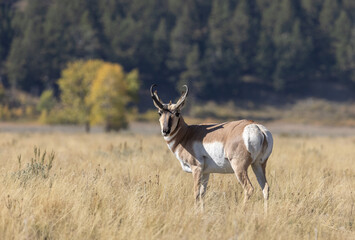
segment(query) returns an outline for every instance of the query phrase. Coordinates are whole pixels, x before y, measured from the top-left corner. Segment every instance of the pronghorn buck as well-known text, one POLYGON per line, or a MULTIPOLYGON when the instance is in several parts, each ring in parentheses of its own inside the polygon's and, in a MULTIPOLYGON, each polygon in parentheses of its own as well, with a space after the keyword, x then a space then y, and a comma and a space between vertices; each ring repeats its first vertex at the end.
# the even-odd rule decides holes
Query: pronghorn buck
POLYGON ((182 168, 185 172, 192 173, 194 180, 194 190, 196 202, 201 200, 206 191, 210 173, 234 173, 244 190, 245 194, 244 202, 250 197, 253 192, 253 187, 248 177, 247 171, 249 166, 251 165, 264 196, 265 209, 266 209, 269 189, 265 174, 266 163, 272 151, 273 145, 273 139, 271 134, 264 126, 249 120, 244 120, 229 122, 218 124, 210 124, 190 125, 186 124, 180 113, 185 103, 188 92, 188 87, 184 84, 185 91, 176 104, 164 104, 158 96, 157 91, 153 92, 153 88, 157 85, 153 84, 150 89, 154 105, 159 109, 161 132, 169 148, 180 162, 182 168))

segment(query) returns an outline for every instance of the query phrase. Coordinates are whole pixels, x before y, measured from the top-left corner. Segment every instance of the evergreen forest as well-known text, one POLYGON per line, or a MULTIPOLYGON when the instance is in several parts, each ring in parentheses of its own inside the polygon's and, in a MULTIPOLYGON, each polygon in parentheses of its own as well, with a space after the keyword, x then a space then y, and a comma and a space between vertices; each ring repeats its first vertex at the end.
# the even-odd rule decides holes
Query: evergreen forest
POLYGON ((343 95, 341 91, 336 97, 352 98, 355 88, 355 1, 350 0, 153 0, 0 0, 0 80, 6 89, 17 89, 39 97, 44 90, 52 89, 57 96, 61 93, 58 84, 62 72, 72 61, 97 59, 122 65, 126 72, 138 69, 141 83, 140 95, 147 96, 151 83, 157 83, 162 95, 177 94, 183 84, 189 84, 191 96, 201 101, 210 100, 224 101, 239 99, 250 99, 263 100, 286 96, 299 97, 310 96, 333 97, 332 92, 342 89, 348 94, 343 95))

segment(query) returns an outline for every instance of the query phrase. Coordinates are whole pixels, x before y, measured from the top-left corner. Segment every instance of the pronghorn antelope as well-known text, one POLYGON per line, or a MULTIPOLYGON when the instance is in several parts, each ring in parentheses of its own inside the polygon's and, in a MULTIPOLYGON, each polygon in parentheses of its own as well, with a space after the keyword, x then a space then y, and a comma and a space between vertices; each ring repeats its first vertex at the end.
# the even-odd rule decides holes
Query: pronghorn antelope
POLYGON ((229 122, 218 124, 210 124, 190 125, 186 124, 180 112, 184 105, 188 92, 188 87, 184 85, 186 89, 176 104, 164 104, 158 96, 157 91, 153 92, 153 88, 157 85, 153 84, 150 89, 152 99, 155 106, 159 110, 161 132, 169 148, 180 162, 182 168, 185 172, 192 173, 194 180, 194 193, 196 202, 201 200, 206 191, 210 173, 234 173, 244 190, 245 194, 244 202, 250 197, 253 192, 253 187, 247 175, 247 168, 251 165, 264 196, 265 209, 266 209, 269 189, 265 174, 266 163, 272 151, 273 145, 273 139, 271 134, 264 126, 249 120, 244 120, 229 122))

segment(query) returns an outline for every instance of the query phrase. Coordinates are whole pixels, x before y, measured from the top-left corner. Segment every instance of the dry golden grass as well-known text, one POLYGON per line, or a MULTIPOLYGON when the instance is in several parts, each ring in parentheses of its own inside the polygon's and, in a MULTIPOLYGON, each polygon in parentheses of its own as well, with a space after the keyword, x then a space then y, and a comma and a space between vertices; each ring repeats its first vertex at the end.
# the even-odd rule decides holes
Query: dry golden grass
POLYGON ((178 162, 170 152, 160 136, 140 136, 125 134, 62 134, 58 133, 28 134, 2 133, 0 141, 0 181, 1 185, 0 198, 0 239, 316 239, 355 239, 355 138, 327 138, 275 137, 275 147, 267 168, 267 177, 271 188, 268 214, 264 215, 262 193, 251 170, 249 175, 256 190, 249 202, 243 208, 243 192, 234 175, 212 175, 205 201, 205 211, 201 212, 194 206, 191 176, 181 170, 178 162), (33 156, 33 145, 49 151, 53 149, 57 154, 48 178, 38 177, 22 181, 13 175, 19 170, 17 155, 22 155, 22 170, 33 156))

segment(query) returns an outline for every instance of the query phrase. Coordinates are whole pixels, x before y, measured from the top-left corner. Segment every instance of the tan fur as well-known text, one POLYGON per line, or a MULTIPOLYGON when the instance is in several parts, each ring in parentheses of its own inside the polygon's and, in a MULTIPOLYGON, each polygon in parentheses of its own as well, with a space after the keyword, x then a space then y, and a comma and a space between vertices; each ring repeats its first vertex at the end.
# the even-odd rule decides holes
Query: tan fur
MULTIPOLYGON (((242 186, 245 192, 245 201, 250 197, 254 189, 248 177, 247 170, 252 163, 253 170, 263 191, 265 202, 267 201, 269 188, 265 176, 265 171, 267 159, 263 163, 253 160, 249 151, 248 151, 243 138, 243 132, 246 126, 255 123, 250 120, 244 120, 215 124, 187 125, 182 116, 177 115, 180 111, 185 101, 186 93, 184 97, 179 99, 178 104, 165 104, 157 102, 165 108, 158 108, 161 115, 159 119, 162 131, 166 141, 172 152, 176 154, 182 165, 186 165, 190 167, 194 180, 194 193, 196 202, 201 200, 206 191, 208 181, 210 172, 203 172, 206 168, 204 159, 198 159, 198 154, 194 152, 194 143, 208 144, 217 142, 223 144, 224 156, 229 162, 239 182, 242 186)), ((265 134, 263 132, 262 149, 259 155, 263 156, 269 143, 266 140, 265 134)), ((160 102, 159 96, 155 93, 160 102)))
MULTIPOLYGON (((224 143, 226 156, 231 162, 232 167, 240 183, 245 190, 245 200, 247 200, 254 191, 247 174, 247 170, 251 163, 250 154, 246 149, 241 136, 245 126, 246 126, 254 122, 253 121, 245 120, 231 122, 219 124, 215 124, 187 125, 181 116, 178 128, 178 132, 174 138, 167 142, 168 144, 174 141, 175 143, 171 150, 174 152, 178 152, 181 159, 191 166, 194 179, 194 185, 195 199, 198 201, 201 196, 205 193, 207 184, 205 180, 203 189, 200 193, 200 187, 202 184, 203 166, 201 166, 199 161, 196 160, 192 143, 197 141, 205 143, 218 141, 224 143)), ((209 176, 206 174, 205 178, 209 176)))
POLYGON ((225 147, 225 151, 228 159, 236 158, 239 153, 238 148, 242 148, 244 152, 247 152, 244 145, 242 137, 242 133, 246 125, 253 123, 253 121, 245 120, 231 122, 219 124, 213 124, 187 125, 181 116, 179 126, 179 130, 176 136, 169 141, 168 140, 168 144, 175 140, 175 143, 171 150, 174 152, 178 151, 180 156, 182 156, 189 164, 194 165, 195 160, 194 153, 192 146, 192 142, 199 141, 197 142, 209 143, 219 141, 217 142, 222 142, 225 147))

